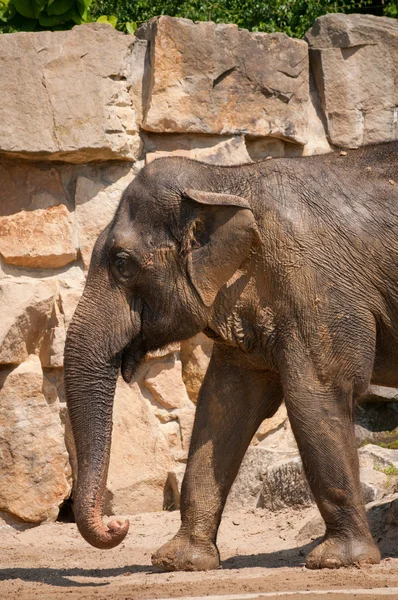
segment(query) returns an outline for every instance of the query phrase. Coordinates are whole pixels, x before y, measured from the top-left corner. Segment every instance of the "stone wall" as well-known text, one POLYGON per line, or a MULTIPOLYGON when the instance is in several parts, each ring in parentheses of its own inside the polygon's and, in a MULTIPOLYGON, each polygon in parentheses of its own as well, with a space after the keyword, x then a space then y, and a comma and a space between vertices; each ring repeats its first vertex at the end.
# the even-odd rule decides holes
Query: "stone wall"
MULTIPOLYGON (((61 505, 71 495, 74 453, 63 389, 62 374, 65 333, 81 293, 95 237, 111 219, 122 191, 146 162, 171 153, 220 164, 236 164, 270 157, 306 155, 398 138, 398 26, 396 20, 356 15, 329 15, 318 19, 303 41, 281 34, 250 33, 235 26, 160 17, 142 26, 133 38, 102 24, 83 25, 66 32, 20 33, 0 36, 0 304, 0 514, 8 521, 38 522, 56 519, 61 505)), ((211 342, 202 335, 149 356, 130 387, 120 379, 115 400, 113 441, 106 506, 106 514, 139 512, 178 505, 178 491, 186 459, 197 394, 211 351, 211 342)), ((256 434, 230 498, 230 505, 269 505, 275 479, 276 457, 282 461, 282 472, 293 473, 296 481, 303 481, 295 445, 283 406, 274 418, 264 423, 256 434), (264 498, 264 474, 272 466, 264 498), (289 456, 293 466, 285 466, 289 456)), ((307 489, 303 490, 304 502, 311 501, 307 489)))

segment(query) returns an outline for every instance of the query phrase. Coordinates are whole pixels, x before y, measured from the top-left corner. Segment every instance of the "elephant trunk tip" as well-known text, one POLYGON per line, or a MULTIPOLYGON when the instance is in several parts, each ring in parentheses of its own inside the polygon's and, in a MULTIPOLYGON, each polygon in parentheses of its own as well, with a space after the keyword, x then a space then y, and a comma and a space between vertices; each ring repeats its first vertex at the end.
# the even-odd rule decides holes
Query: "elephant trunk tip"
POLYGON ((88 527, 86 522, 80 522, 77 519, 77 526, 83 538, 92 546, 99 549, 111 549, 119 545, 123 541, 127 534, 129 529, 129 521, 127 520, 123 522, 116 520, 105 525, 101 522, 97 522, 94 526, 88 527))

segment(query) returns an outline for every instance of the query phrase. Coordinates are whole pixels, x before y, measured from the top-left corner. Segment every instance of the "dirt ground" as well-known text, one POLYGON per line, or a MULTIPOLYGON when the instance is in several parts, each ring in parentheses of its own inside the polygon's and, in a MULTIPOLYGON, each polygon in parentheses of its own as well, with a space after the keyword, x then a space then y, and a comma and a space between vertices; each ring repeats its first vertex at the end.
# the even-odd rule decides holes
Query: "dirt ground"
POLYGON ((224 516, 219 533, 219 546, 222 558, 222 570, 203 573, 160 573, 151 566, 150 554, 172 536, 179 527, 179 512, 148 513, 130 517, 130 532, 122 545, 111 551, 99 551, 86 544, 78 533, 75 525, 63 523, 46 524, 18 532, 8 526, 0 526, 0 600, 34 600, 43 599, 60 600, 137 600, 166 598, 199 597, 216 600, 221 596, 226 600, 272 598, 295 600, 304 598, 338 600, 353 598, 372 600, 380 598, 398 598, 398 527, 392 524, 388 502, 370 512, 372 529, 382 551, 383 559, 380 565, 359 568, 355 567, 337 570, 311 571, 304 568, 305 556, 315 543, 322 528, 315 507, 298 510, 287 509, 276 514, 260 509, 236 513, 228 513, 224 516))

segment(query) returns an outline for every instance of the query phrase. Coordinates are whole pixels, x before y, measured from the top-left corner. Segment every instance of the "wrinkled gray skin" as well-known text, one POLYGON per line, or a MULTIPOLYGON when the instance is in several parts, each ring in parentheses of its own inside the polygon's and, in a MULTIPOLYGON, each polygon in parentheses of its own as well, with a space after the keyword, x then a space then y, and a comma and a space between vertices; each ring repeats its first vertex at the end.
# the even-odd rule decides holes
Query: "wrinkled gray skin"
POLYGON ((111 442, 112 406, 118 369, 129 382, 146 352, 203 331, 215 340, 214 351, 199 397, 186 474, 182 485, 181 508, 182 525, 178 535, 153 556, 153 563, 164 568, 194 570, 217 568, 219 564, 216 536, 226 498, 251 438, 262 421, 274 414, 284 398, 310 486, 326 525, 326 538, 307 558, 307 567, 316 568, 379 562, 380 556, 369 531, 361 495, 357 454, 354 443, 353 406, 371 382, 389 386, 398 386, 398 187, 388 180, 398 181, 398 144, 388 144, 350 152, 348 156, 331 155, 299 159, 278 159, 237 167, 215 167, 181 158, 164 158, 147 165, 125 191, 113 221, 97 239, 84 293, 68 332, 65 357, 66 392, 78 457, 78 481, 75 502, 77 524, 86 541, 99 548, 111 548, 123 541, 129 524, 116 521, 104 527, 102 511, 111 442))

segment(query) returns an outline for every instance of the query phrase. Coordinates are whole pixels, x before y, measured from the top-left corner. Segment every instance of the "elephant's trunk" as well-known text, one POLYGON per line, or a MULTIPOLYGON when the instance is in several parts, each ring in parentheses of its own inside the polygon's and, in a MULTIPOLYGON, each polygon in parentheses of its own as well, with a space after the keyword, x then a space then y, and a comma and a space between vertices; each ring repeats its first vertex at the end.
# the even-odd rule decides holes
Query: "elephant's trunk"
POLYGON ((116 365, 105 365, 89 368, 84 364, 80 354, 73 359, 73 348, 70 343, 65 364, 65 381, 69 412, 76 449, 78 466, 78 473, 74 504, 76 522, 82 536, 92 545, 101 549, 114 547, 122 541, 128 530, 128 521, 122 525, 117 522, 105 526, 102 521, 104 497, 109 464, 112 428, 112 410, 118 369, 116 365), (79 365, 79 372, 75 373, 75 365, 79 365))
POLYGON ((65 356, 65 383, 68 407, 76 449, 78 466, 77 485, 74 497, 74 510, 77 525, 82 536, 92 545, 101 549, 114 547, 122 541, 128 530, 128 523, 113 522, 106 527, 103 523, 102 518, 104 498, 110 454, 112 427, 112 410, 120 357, 116 356, 110 361, 104 361, 94 354, 91 347, 89 352, 76 342, 82 335, 81 329, 76 337, 77 321, 76 317, 68 334, 65 356))
MULTIPOLYGON (((102 549, 115 547, 123 540, 127 533, 129 525, 128 520, 124 523, 114 521, 105 526, 102 520, 104 497, 110 456, 113 404, 117 378, 123 352, 126 347, 131 349, 131 341, 135 338, 135 348, 140 339, 140 314, 132 309, 115 286, 101 284, 91 276, 68 331, 65 349, 65 390, 77 457, 77 485, 74 497, 74 510, 77 525, 82 536, 93 546, 102 549)), ((127 365, 125 369, 136 370, 131 366, 127 365)))

